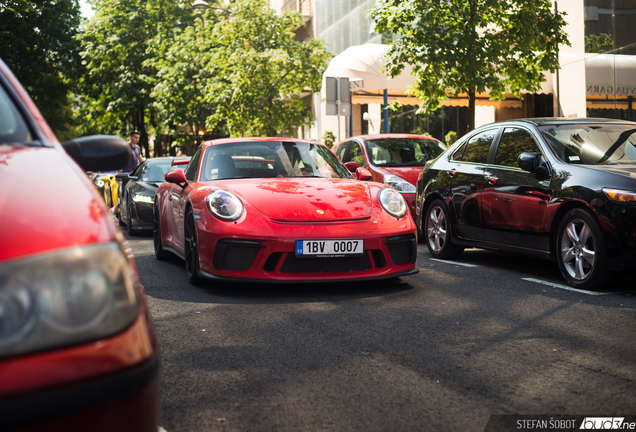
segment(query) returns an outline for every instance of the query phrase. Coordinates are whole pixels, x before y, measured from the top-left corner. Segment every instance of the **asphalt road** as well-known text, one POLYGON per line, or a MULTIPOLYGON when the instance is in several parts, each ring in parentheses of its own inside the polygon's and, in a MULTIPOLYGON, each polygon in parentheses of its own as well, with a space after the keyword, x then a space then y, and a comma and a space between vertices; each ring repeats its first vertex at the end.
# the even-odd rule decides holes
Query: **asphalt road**
POLYGON ((458 262, 433 261, 424 245, 419 245, 418 264, 420 274, 401 278, 399 282, 284 285, 213 284, 197 287, 188 284, 182 260, 176 259, 161 263, 154 258, 151 235, 129 237, 145 290, 161 352, 161 427, 166 431, 483 431, 491 415, 582 415, 615 416, 636 414, 636 283, 628 282, 594 293, 568 290, 555 263, 483 250, 467 250, 458 262))

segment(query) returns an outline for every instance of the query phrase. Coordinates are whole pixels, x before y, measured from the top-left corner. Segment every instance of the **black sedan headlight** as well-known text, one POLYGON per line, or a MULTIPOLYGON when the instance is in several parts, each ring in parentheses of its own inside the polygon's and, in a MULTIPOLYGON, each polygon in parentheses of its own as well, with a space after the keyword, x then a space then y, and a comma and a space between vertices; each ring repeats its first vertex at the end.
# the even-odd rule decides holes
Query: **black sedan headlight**
POLYGON ((125 253, 116 242, 98 245, 84 246, 0 265, 0 357, 33 352, 96 340, 118 333, 132 323, 138 313, 139 303, 134 287, 134 276, 125 253))

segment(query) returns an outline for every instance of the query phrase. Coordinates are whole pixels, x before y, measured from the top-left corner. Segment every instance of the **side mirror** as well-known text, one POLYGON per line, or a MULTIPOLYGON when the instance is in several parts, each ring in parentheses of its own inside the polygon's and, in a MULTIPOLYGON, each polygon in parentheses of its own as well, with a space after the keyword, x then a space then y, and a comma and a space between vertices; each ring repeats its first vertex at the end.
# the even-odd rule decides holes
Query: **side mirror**
POLYGON ((548 179, 550 176, 550 169, 548 164, 541 154, 534 152, 525 152, 520 154, 517 161, 517 165, 524 170, 534 174, 537 179, 542 180, 548 179))
POLYGON ((126 173, 120 173, 115 175, 115 179, 124 182, 129 180, 130 178, 130 177, 129 173, 125 172, 126 173))
POLYGON ((125 140, 118 137, 107 135, 96 135, 92 136, 79 138, 61 143, 66 152, 80 165, 84 171, 112 171, 120 169, 126 166, 130 159, 132 154, 131 149, 125 140))
POLYGON ((170 171, 165 175, 165 182, 176 184, 183 188, 184 190, 187 185, 187 181, 185 177, 185 173, 180 169, 174 169, 170 171))
POLYGON ((362 167, 358 167, 355 172, 356 174, 356 179, 362 181, 367 181, 372 179, 372 173, 367 169, 362 167))
POLYGON ((344 164, 347 169, 351 172, 356 172, 357 168, 360 166, 359 163, 351 161, 349 162, 347 162, 344 164))

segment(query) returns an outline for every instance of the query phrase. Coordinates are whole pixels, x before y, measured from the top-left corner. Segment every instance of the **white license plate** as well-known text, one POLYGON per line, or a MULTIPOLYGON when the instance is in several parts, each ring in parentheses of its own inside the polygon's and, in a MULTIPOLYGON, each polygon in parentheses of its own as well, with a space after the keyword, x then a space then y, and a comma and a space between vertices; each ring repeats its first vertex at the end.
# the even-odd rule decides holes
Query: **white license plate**
POLYGON ((364 239, 342 239, 340 240, 296 240, 295 253, 297 257, 315 257, 320 258, 341 257, 362 256, 364 253, 364 239))

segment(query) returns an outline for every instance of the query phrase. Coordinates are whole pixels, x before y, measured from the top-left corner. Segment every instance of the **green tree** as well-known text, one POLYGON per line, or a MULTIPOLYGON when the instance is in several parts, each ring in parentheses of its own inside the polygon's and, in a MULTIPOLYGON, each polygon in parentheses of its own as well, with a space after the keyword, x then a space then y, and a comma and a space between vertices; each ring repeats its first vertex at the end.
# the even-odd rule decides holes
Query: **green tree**
POLYGON ((300 15, 295 12, 286 12, 278 16, 266 0, 235 0, 229 4, 230 15, 213 26, 210 35, 213 48, 205 66, 205 75, 212 78, 207 81, 204 92, 204 100, 215 107, 215 113, 208 118, 208 127, 213 127, 224 121, 231 136, 290 134, 294 129, 310 122, 311 118, 307 105, 301 98, 301 93, 319 91, 323 72, 332 56, 327 50, 323 41, 316 39, 304 43, 294 39, 294 31, 303 24, 300 15))
POLYGON ((585 53, 604 53, 608 51, 614 47, 614 42, 610 34, 604 33, 597 35, 590 35, 585 37, 585 53))
POLYGON ((476 94, 488 91, 491 98, 501 100, 508 91, 521 98, 521 90, 534 91, 540 90, 540 83, 545 80, 544 71, 554 72, 558 67, 558 44, 570 44, 563 29, 565 22, 562 13, 551 11, 552 3, 548 0, 512 0, 505 2, 493 0, 380 0, 369 12, 376 25, 375 31, 379 33, 390 32, 397 35, 389 52, 386 68, 390 75, 397 76, 403 69, 405 64, 412 64, 415 80, 414 93, 422 101, 421 112, 436 110, 449 95, 468 94, 470 112, 468 130, 474 129, 476 94))
POLYGON ((82 95, 79 112, 86 132, 119 133, 127 137, 129 131, 135 129, 141 132, 140 143, 148 156, 148 136, 149 128, 158 126, 153 94, 158 69, 157 54, 166 42, 173 39, 175 32, 192 24, 193 10, 189 7, 184 7, 176 0, 93 0, 94 15, 80 36, 83 48, 82 55, 87 72, 80 80, 82 95))
POLYGON ((80 23, 80 11, 77 0, 5 0, 0 3, 0 57, 4 60, 24 86, 59 139, 69 139, 73 133, 72 122, 71 98, 72 82, 76 80, 79 73, 79 45, 75 39, 80 23))

